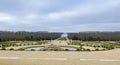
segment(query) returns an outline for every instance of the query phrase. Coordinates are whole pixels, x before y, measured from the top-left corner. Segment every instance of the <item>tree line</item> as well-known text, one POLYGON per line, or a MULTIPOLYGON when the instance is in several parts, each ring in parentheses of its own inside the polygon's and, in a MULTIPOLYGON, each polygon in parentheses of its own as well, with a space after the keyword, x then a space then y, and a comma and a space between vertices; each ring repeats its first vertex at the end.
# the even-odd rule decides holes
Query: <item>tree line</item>
POLYGON ((73 40, 77 40, 90 41, 119 41, 120 39, 120 32, 80 32, 78 33, 68 33, 68 38, 73 40))
MULTIPOLYGON (((41 32, 43 31, 38 32, 34 32, 20 31, 15 32, 5 31, 0 31, 0 42, 3 41, 34 41, 47 40, 51 40, 52 39, 53 40, 58 38, 62 36, 61 35, 64 33, 59 33, 55 32, 57 33, 51 32, 41 32)), ((68 34, 68 38, 73 40, 77 40, 90 41, 119 41, 120 39, 120 32, 81 32, 77 33, 66 33, 68 34)))
POLYGON ((52 32, 54 33, 50 32, 40 32, 42 31, 38 32, 34 32, 20 31, 16 32, 4 31, 0 31, 0 41, 36 41, 45 40, 49 40, 54 39, 52 40, 59 38, 60 37, 62 33, 56 33, 52 32))

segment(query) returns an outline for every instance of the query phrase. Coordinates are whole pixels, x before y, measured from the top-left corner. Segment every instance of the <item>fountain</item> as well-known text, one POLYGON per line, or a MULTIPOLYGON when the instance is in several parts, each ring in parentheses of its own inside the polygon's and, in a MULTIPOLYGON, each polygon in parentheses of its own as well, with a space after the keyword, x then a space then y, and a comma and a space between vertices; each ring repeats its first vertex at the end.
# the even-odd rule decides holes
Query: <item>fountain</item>
POLYGON ((43 46, 33 47, 27 48, 24 50, 29 51, 33 50, 36 51, 62 51, 67 50, 71 51, 75 51, 79 48, 67 46, 59 46, 51 44, 49 45, 43 46))
POLYGON ((51 45, 46 46, 40 50, 44 51, 63 51, 65 49, 63 49, 58 46, 51 44, 51 45))

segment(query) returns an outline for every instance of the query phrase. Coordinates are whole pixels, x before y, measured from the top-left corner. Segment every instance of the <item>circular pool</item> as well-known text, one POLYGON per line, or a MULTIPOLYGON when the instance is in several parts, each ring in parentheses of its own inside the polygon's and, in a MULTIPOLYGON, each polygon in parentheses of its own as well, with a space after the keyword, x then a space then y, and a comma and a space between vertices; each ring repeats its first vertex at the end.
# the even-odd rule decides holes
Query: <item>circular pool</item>
POLYGON ((62 49, 72 51, 76 51, 78 49, 76 47, 64 46, 59 47, 62 48, 62 49))
MULTIPOLYGON (((58 47, 52 47, 56 49, 56 48, 65 50, 70 51, 75 51, 79 48, 68 46, 62 46, 58 47)), ((33 47, 25 48, 25 51, 30 51, 34 50, 35 51, 39 51, 45 48, 45 46, 36 46, 38 47, 33 47)), ((51 49, 51 47, 46 47, 49 48, 51 49)), ((47 50, 46 49, 46 51, 47 51, 47 50)), ((58 51, 59 51, 59 50, 58 49, 58 51)))
POLYGON ((30 50, 39 51, 43 48, 44 48, 44 46, 40 46, 38 47, 31 47, 24 49, 27 51, 32 51, 30 50))

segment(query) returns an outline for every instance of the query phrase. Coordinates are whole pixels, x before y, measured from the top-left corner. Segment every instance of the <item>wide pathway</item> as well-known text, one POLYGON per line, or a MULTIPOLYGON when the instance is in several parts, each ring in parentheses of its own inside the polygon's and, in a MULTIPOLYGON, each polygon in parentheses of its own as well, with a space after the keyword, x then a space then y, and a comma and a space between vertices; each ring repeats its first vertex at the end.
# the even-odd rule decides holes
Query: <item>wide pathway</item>
POLYGON ((0 65, 120 65, 120 49, 113 49, 115 50, 103 51, 99 51, 89 52, 85 52, 69 51, 0 51, 0 65))

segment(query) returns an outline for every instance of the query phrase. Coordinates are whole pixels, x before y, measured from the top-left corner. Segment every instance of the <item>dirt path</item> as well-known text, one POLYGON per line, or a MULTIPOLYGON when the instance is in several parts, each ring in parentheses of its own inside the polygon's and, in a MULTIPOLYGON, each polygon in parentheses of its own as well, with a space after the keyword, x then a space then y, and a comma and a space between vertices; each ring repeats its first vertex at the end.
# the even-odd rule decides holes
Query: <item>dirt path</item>
POLYGON ((71 51, 70 53, 70 51, 66 52, 68 51, 0 51, 0 65, 120 65, 120 49, 113 49, 115 50, 103 51, 87 52, 78 52, 74 51, 76 52, 71 51))

